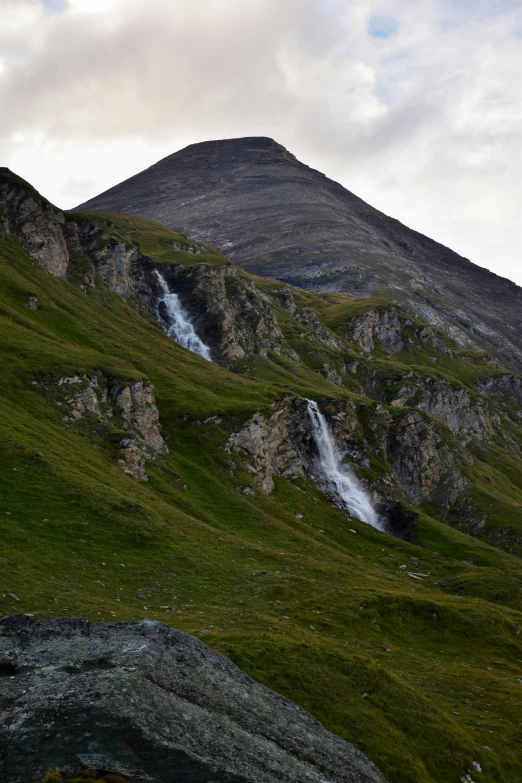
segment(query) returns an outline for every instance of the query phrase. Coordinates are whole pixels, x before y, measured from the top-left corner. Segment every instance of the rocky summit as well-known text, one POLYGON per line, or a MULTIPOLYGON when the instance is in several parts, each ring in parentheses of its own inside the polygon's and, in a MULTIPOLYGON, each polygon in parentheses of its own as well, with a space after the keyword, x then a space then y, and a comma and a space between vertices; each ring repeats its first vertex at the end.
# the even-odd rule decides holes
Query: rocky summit
POLYGON ((357 749, 324 729, 312 716, 292 702, 257 683, 230 662, 197 639, 157 622, 96 624, 80 619, 41 620, 16 615, 0 620, 0 780, 19 783, 43 777, 47 769, 58 767, 71 777, 86 768, 123 774, 127 780, 139 783, 341 783, 387 783, 375 766, 357 749))
POLYGON ((270 138, 258 137, 205 142, 190 146, 162 160, 146 170, 81 205, 80 209, 110 210, 149 217, 221 248, 234 262, 250 271, 319 291, 339 291, 358 296, 383 295, 413 307, 419 315, 464 346, 489 350, 520 366, 522 362, 522 291, 516 284, 475 265, 449 249, 376 210, 336 182, 298 161, 291 153, 270 138))

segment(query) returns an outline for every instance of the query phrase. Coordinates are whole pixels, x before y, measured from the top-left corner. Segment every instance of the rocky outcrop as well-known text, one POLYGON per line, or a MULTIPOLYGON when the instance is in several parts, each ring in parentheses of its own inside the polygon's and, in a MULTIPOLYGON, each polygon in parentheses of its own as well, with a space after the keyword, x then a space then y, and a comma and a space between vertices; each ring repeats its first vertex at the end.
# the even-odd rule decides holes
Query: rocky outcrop
POLYGON ((60 405, 64 405, 68 408, 64 420, 78 420, 83 418, 88 414, 92 414, 97 417, 112 416, 112 410, 107 405, 108 395, 105 383, 100 384, 97 376, 76 375, 72 376, 64 376, 58 380, 56 384, 63 392, 55 401, 60 405))
POLYGON ((116 386, 111 391, 112 399, 122 411, 124 428, 135 435, 133 439, 123 438, 120 443, 121 457, 117 463, 123 470, 139 480, 148 480, 143 464, 148 460, 153 460, 162 455, 166 454, 168 450, 161 435, 161 428, 157 406, 155 400, 153 386, 142 381, 132 385, 123 387, 116 386))
POLYGON ((369 308, 362 315, 346 323, 347 333, 350 339, 366 352, 374 351, 376 340, 390 353, 400 352, 404 346, 401 334, 401 324, 398 316, 394 309, 379 311, 369 308))
POLYGON ((64 235, 65 218, 62 212, 37 195, 30 192, 13 176, 0 184, 0 211, 4 212, 3 230, 7 233, 13 233, 32 258, 51 274, 60 277, 66 277, 69 260, 69 255, 64 235))
POLYGON ((135 479, 139 481, 147 481, 148 477, 145 468, 146 459, 148 455, 144 450, 140 442, 131 438, 124 438, 120 440, 119 447, 120 456, 116 463, 122 471, 130 475, 135 479))
POLYGON ((154 388, 151 384, 140 381, 132 385, 123 387, 117 386, 111 390, 112 399, 122 409, 124 426, 128 429, 136 432, 144 447, 150 454, 156 456, 166 453, 167 449, 160 433, 160 425, 159 414, 154 395, 154 388))
POLYGON ((373 332, 374 328, 379 322, 379 316, 374 310, 367 310, 363 315, 353 320, 351 324, 348 332, 350 339, 366 352, 371 352, 374 348, 373 332))
POLYGON ((418 334, 420 341, 437 351, 447 355, 448 357, 452 357, 453 353, 451 350, 439 336, 432 326, 427 325, 419 330, 418 334))
MULTIPOLYGON (((84 253, 93 262, 93 277, 87 281, 92 285, 97 277, 112 291, 127 300, 133 298, 167 326, 159 301, 163 295, 155 272, 156 268, 160 271, 170 290, 178 295, 193 324, 198 335, 211 349, 213 359, 232 370, 244 358, 255 356, 265 357, 272 351, 297 358, 296 354, 286 343, 273 310, 273 304, 252 279, 241 273, 235 265, 224 263, 220 266, 201 263, 184 266, 180 264, 159 264, 140 253, 138 246, 117 240, 98 226, 94 226, 85 220, 68 222, 68 240, 71 251, 84 253)), ((203 256, 209 250, 202 245, 177 242, 175 248, 203 256)))
POLYGON ((254 356, 265 357, 271 352, 296 356, 286 342, 274 313, 271 301, 252 280, 241 274, 235 265, 228 264, 219 267, 202 264, 198 264, 187 267, 163 265, 162 272, 170 289, 176 292, 190 315, 196 331, 203 341, 211 347, 213 357, 224 366, 234 368, 241 359, 254 356))
POLYGON ((316 340, 336 350, 344 350, 343 341, 333 336, 324 326, 314 312, 310 310, 296 309, 293 317, 300 323, 310 329, 312 333, 312 339, 316 340))
POLYGON ((95 624, 83 619, 38 620, 25 616, 10 616, 0 621, 0 692, 0 778, 11 783, 34 783, 51 767, 59 767, 72 777, 87 767, 125 775, 133 783, 214 783, 219 780, 239 783, 386 783, 376 767, 355 747, 331 733, 297 705, 256 682, 229 661, 197 639, 157 622, 95 624))
POLYGON ((462 387, 453 387, 449 382, 442 378, 422 378, 412 372, 407 384, 401 387, 391 401, 391 405, 397 407, 410 407, 420 409, 440 420, 450 429, 452 433, 463 437, 465 441, 474 438, 478 440, 489 440, 495 435, 496 429, 500 424, 499 417, 489 411, 488 407, 477 400, 472 398, 468 390, 462 387))
POLYGON ((133 277, 133 267, 139 256, 137 248, 110 239, 103 248, 95 253, 96 267, 96 273, 107 286, 111 290, 126 300, 135 295, 135 283, 133 277))
MULTIPOLYGON (((60 391, 54 398, 57 404, 66 408, 65 421, 74 422, 90 415, 104 422, 108 429, 119 427, 127 432, 128 436, 121 439, 119 445, 119 456, 117 463, 122 470, 138 480, 147 480, 145 463, 169 452, 161 434, 161 426, 154 394, 154 387, 146 381, 139 381, 131 385, 119 385, 101 375, 75 375, 62 377, 54 384, 60 391)), ((39 385, 48 386, 48 381, 39 381, 39 385)))
POLYGON ((287 398, 275 404, 273 414, 267 415, 258 412, 246 423, 240 431, 232 435, 227 444, 227 449, 242 453, 247 459, 245 466, 253 474, 255 483, 261 492, 268 494, 274 489, 273 475, 288 478, 294 478, 304 474, 302 451, 311 449, 311 433, 307 417, 307 402, 301 398, 287 398))
MULTIPOLYGON (((384 405, 357 407, 351 399, 325 399, 321 400, 320 407, 341 454, 349 457, 351 462, 362 467, 369 467, 372 455, 377 455, 390 469, 375 482, 372 493, 385 501, 394 502, 405 496, 417 504, 430 500, 444 515, 467 488, 467 482, 461 474, 457 460, 433 423, 422 412, 412 411, 392 417, 384 405)), ((317 462, 317 452, 308 411, 308 401, 298 397, 288 397, 274 404, 273 411, 268 414, 258 412, 237 432, 230 437, 226 449, 244 455, 246 469, 252 474, 254 483, 261 492, 268 494, 274 489, 273 477, 293 478, 305 475, 337 505, 338 499, 322 473, 317 462)))
POLYGON ((522 377, 510 374, 503 374, 490 377, 482 378, 477 381, 476 386, 480 393, 496 402, 500 402, 509 407, 513 406, 518 409, 518 413, 522 418, 522 377))
MULTIPOLYGON (((143 265, 147 260, 140 252, 135 244, 127 243, 112 236, 99 226, 94 225, 85 219, 71 220, 70 215, 66 225, 65 233, 69 251, 74 254, 80 254, 85 258, 89 259, 92 265, 91 273, 85 273, 85 282, 90 285, 95 285, 96 277, 100 280, 112 291, 126 300, 137 296, 143 277, 143 265)), ((152 293, 149 285, 148 292, 150 297, 152 293)), ((106 230, 111 231, 109 225, 106 230)))
POLYGON ((401 351, 403 347, 403 341, 401 337, 401 324, 396 313, 387 309, 385 312, 380 314, 379 320, 373 328, 373 332, 378 341, 382 344, 386 351, 392 353, 396 353, 401 351))
MULTIPOLYGON (((273 477, 278 476, 290 479, 305 475, 311 478, 317 487, 328 494, 331 500, 335 500, 317 465, 317 451, 312 432, 312 426, 308 411, 308 400, 300 397, 286 397, 273 405, 273 412, 266 414, 258 412, 237 432, 230 437, 227 443, 226 450, 242 453, 246 458, 245 466, 252 474, 257 488, 266 495, 273 491, 274 485, 273 477)), ((348 452, 345 441, 360 427, 355 414, 355 405, 350 399, 322 400, 321 407, 328 418, 332 430, 344 454, 348 452)))
POLYGON ((467 483, 458 469, 454 456, 434 427, 420 412, 411 411, 394 418, 390 423, 387 439, 387 454, 389 463, 401 486, 411 500, 419 504, 429 499, 443 510, 447 511, 466 487, 467 483))
POLYGON ((195 255, 203 255, 209 253, 209 249, 202 244, 193 242, 184 242, 176 240, 172 240, 172 248, 175 250, 189 252, 195 255))
POLYGON ((343 377, 346 373, 346 369, 345 365, 341 365, 340 369, 338 370, 327 363, 322 365, 320 373, 332 382, 338 385, 343 385, 343 377))

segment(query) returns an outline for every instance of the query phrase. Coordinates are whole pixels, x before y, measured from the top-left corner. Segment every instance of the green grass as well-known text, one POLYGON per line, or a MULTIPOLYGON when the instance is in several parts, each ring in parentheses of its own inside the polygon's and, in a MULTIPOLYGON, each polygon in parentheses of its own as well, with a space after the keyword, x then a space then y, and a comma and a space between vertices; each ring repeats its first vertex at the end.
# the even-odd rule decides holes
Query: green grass
MULTIPOLYGON (((386 535, 340 513, 306 480, 277 480, 273 495, 247 495, 237 489, 250 478, 237 473, 232 459, 222 448, 233 428, 289 391, 316 396, 350 396, 351 390, 331 383, 305 364, 278 356, 245 364, 246 375, 233 374, 180 348, 121 299, 99 286, 85 293, 70 282, 55 279, 29 260, 14 240, 2 244, 0 267, 2 358, 0 369, 0 466, 2 486, 0 509, 0 614, 30 612, 42 617, 83 615, 94 620, 157 619, 196 635, 231 658, 255 678, 300 703, 333 731, 357 745, 376 762, 391 783, 457 783, 476 759, 484 769, 480 780, 508 783, 522 778, 520 694, 522 673, 522 570, 520 560, 421 513, 415 545, 386 535), (136 482, 117 468, 103 433, 79 423, 66 425, 50 391, 53 379, 76 372, 100 373, 122 382, 146 378, 153 382, 169 456, 148 465, 149 482, 136 482), (36 294, 42 307, 32 312, 23 305, 28 294, 36 294), (223 419, 219 425, 200 423, 217 413, 223 419), (32 383, 46 377, 49 389, 32 383)), ((347 318, 343 301, 328 295, 334 312, 324 318, 329 326, 347 318)), ((479 492, 483 486, 487 455, 478 455, 473 468, 479 492)), ((499 479, 496 501, 514 499, 512 486, 499 479)), ((505 476, 500 464, 487 468, 505 476)))
POLYGON ((208 244, 189 239, 186 235, 163 226, 154 221, 141 217, 124 215, 108 211, 75 211, 68 214, 68 219, 76 221, 86 220, 92 225, 99 227, 106 233, 122 242, 139 247, 143 255, 153 257, 156 262, 178 264, 184 266, 199 263, 217 266, 222 266, 230 263, 218 249, 208 244), (201 251, 196 255, 193 251, 201 251))

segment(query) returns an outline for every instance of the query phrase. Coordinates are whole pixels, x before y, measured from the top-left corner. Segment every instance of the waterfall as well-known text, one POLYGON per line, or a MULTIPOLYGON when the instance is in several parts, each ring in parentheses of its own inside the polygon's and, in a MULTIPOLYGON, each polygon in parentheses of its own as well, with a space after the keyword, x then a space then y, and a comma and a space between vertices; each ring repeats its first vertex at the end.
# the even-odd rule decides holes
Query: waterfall
POLYGON ((196 333, 187 313, 182 308, 178 295, 170 292, 167 283, 159 271, 155 270, 161 290, 163 295, 159 297, 159 303, 164 305, 167 315, 167 319, 166 331, 168 335, 177 341, 180 345, 201 356, 206 360, 211 361, 210 352, 209 348, 203 342, 196 333))
POLYGON ((327 423, 316 402, 308 399, 308 411, 312 424, 312 432, 318 450, 320 467, 324 475, 346 506, 351 515, 368 524, 383 531, 383 523, 373 506, 370 498, 353 473, 343 462, 334 440, 328 429, 327 423))

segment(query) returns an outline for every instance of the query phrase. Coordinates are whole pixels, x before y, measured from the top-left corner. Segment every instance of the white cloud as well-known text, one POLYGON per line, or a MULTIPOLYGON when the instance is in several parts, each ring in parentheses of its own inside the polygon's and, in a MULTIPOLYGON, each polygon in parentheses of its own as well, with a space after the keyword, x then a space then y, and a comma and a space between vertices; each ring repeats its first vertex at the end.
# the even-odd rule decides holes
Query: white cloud
POLYGON ((113 9, 120 0, 68 0, 68 5, 73 12, 88 13, 94 13, 107 12, 113 9))
POLYGON ((191 4, 181 0, 45 0, 0 0, 0 113, 0 162, 21 173, 60 206, 72 206, 193 141, 244 135, 270 135, 307 163, 324 171, 375 206, 497 272, 522 283, 521 243, 518 225, 521 207, 520 82, 520 46, 522 23, 515 0, 248 0, 201 0, 191 4))

